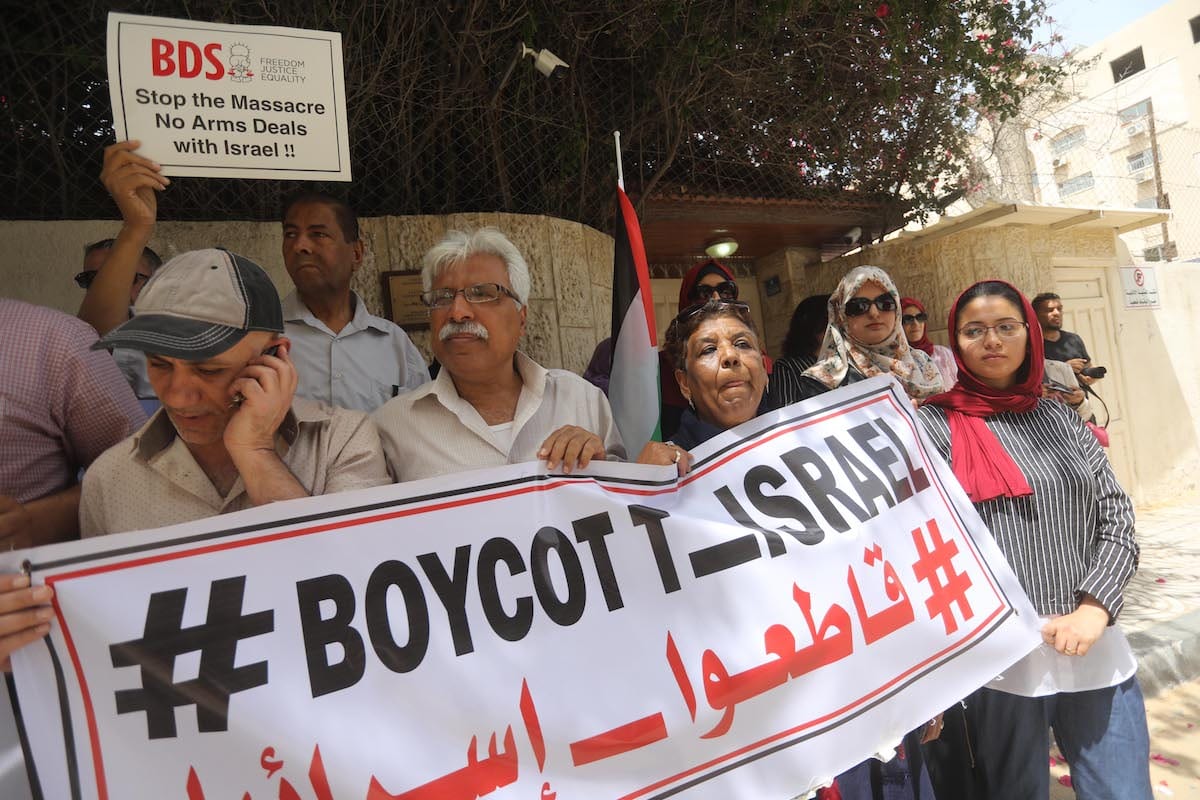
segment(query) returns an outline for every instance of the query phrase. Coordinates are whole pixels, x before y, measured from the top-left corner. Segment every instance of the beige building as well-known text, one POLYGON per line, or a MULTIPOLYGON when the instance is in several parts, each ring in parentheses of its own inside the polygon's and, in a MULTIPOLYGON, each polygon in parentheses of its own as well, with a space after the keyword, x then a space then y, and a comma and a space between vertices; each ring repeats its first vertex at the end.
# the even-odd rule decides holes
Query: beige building
MULTIPOLYGON (((427 360, 431 357, 427 317, 415 299, 414 282, 423 255, 449 229, 492 225, 504 231, 528 259, 532 279, 526 337, 521 347, 541 364, 583 372, 598 340, 607 336, 610 325, 613 238, 582 224, 543 216, 490 213, 456 215, 360 218, 360 230, 365 246, 364 264, 354 276, 353 287, 364 299, 371 313, 388 316, 402 324, 415 319, 417 324, 404 326, 427 360), (384 273, 398 273, 397 289, 418 311, 407 320, 402 313, 389 315, 389 300, 383 296, 389 283, 384 273)), ((0 294, 75 314, 84 294, 71 279, 81 268, 85 244, 117 234, 119 221, 0 221, 0 232, 7 249, 0 271, 0 294)), ((281 296, 294 289, 282 261, 279 222, 159 222, 151 246, 165 259, 191 249, 220 246, 252 258, 270 274, 281 296)))
POLYGON ((1108 208, 1170 208, 1174 219, 1123 236, 1135 262, 1153 262, 1200 257, 1200 4, 1195 0, 1174 0, 1094 45, 1072 54, 1085 68, 1063 86, 1069 99, 1055 103, 1029 101, 1023 117, 1006 123, 999 132, 982 125, 980 157, 988 174, 992 197, 1020 198, 1039 203, 1108 208))
MULTIPOLYGON (((855 253, 822 262, 820 248, 784 245, 764 255, 732 259, 740 283, 763 325, 768 352, 776 355, 793 308, 806 295, 829 292, 849 267, 864 263, 878 264, 891 272, 902 292, 922 298, 929 308, 931 337, 945 344, 948 306, 969 283, 992 276, 1009 280, 1028 294, 1054 289, 1066 299, 1066 327, 1084 336, 1095 362, 1111 370, 1099 387, 1110 412, 1111 458, 1122 481, 1140 503, 1161 503, 1200 492, 1200 351, 1193 342, 1195 309, 1200 308, 1200 284, 1190 274, 1191 265, 1171 261, 1150 269, 1160 287, 1158 308, 1127 308, 1120 269, 1132 260, 1119 235, 1159 227, 1170 213, 1155 210, 1051 207, 1017 203, 996 203, 899 235, 855 253)), ((375 313, 384 313, 385 273, 417 269, 421 255, 449 227, 489 224, 502 228, 527 255, 533 277, 526 351, 544 365, 582 372, 596 343, 609 334, 613 247, 611 237, 580 224, 535 215, 470 214, 445 217, 386 217, 361 220, 368 256, 354 283, 375 313)), ((84 243, 112 234, 118 223, 92 221, 0 222, 0 233, 9 248, 3 271, 4 295, 75 312, 82 294, 70 279, 80 266, 84 243)), ((281 293, 291 289, 279 252, 279 223, 163 223, 152 245, 165 256, 216 242, 257 260, 270 272, 281 293)), ((673 315, 680 273, 690 262, 664 263, 654 264, 656 303, 663 323, 673 315)), ((413 339, 428 353, 428 331, 413 329, 413 339)))
MULTIPOLYGON (((1163 211, 1056 207, 1017 203, 993 203, 958 216, 945 217, 933 224, 823 264, 790 264, 787 271, 793 282, 806 286, 802 295, 831 289, 849 267, 871 263, 888 269, 901 291, 927 300, 931 338, 945 345, 949 307, 958 293, 977 280, 994 277, 1009 281, 1030 296, 1042 291, 1055 291, 1064 298, 1064 328, 1080 333, 1087 344, 1094 364, 1108 367, 1108 376, 1095 386, 1108 408, 1107 422, 1112 444, 1108 454, 1120 481, 1140 505, 1165 504, 1200 494, 1200 353, 1194 343, 1195 309, 1200 307, 1200 283, 1192 277, 1192 265, 1176 262, 1148 265, 1142 271, 1158 284, 1158 306, 1130 307, 1122 274, 1132 261, 1118 231, 1139 231, 1158 227, 1168 215, 1163 211)), ((1107 421, 1103 409, 1094 403, 1100 423, 1107 421)))

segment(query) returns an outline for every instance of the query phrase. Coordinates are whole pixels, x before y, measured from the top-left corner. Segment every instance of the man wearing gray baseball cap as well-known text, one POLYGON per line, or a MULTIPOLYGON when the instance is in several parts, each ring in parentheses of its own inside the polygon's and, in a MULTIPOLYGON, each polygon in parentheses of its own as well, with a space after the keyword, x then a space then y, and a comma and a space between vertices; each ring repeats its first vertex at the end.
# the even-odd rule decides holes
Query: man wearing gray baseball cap
POLYGON ((298 374, 289 356, 279 296, 266 273, 250 260, 219 248, 186 252, 165 263, 146 284, 136 302, 133 317, 101 338, 94 348, 131 348, 146 353, 148 378, 163 407, 135 435, 104 452, 85 474, 80 508, 81 534, 87 536, 158 527, 293 498, 330 493, 390 483, 375 426, 365 414, 294 397, 298 374))

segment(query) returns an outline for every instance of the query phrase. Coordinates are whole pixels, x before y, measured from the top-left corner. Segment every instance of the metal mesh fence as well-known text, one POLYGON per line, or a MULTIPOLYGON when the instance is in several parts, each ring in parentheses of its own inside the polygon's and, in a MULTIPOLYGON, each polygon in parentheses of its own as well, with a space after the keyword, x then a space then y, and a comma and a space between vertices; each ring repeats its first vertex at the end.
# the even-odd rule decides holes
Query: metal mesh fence
MULTIPOLYGON (((936 202, 937 177, 945 175, 962 140, 961 121, 970 116, 962 98, 991 82, 1007 103, 1019 92, 1005 60, 986 67, 992 48, 979 41, 976 17, 1024 19, 1034 12, 980 0, 906 7, 838 0, 791 0, 781 3, 731 3, 726 0, 453 0, 431 3, 331 0, 318 4, 216 0, 127 0, 120 11, 168 17, 341 31, 354 183, 328 186, 366 216, 490 211, 547 214, 608 229, 615 171, 611 131, 623 132, 626 186, 634 197, 651 191, 731 196, 823 198, 852 192, 858 200, 889 206, 893 224, 912 206, 936 202), (543 79, 520 54, 522 44, 549 49, 570 66, 543 79)), ((90 218, 114 215, 98 179, 104 146, 112 140, 105 57, 106 5, 71 0, 7 1, 0 36, 0 217, 24 219, 90 218)), ((161 219, 274 219, 282 196, 295 186, 268 180, 188 179, 175 181, 158 207, 161 219)))
POLYGON ((1149 113, 1126 119, 1108 108, 1075 108, 1071 127, 1065 129, 1049 120, 1017 121, 1000 130, 980 153, 984 175, 971 200, 1022 200, 1056 205, 1121 209, 1138 208, 1171 210, 1171 220, 1121 235, 1134 261, 1192 260, 1200 257, 1200 131, 1178 120, 1156 118, 1152 126, 1149 113))
MULTIPOLYGON (((680 135, 689 126, 688 86, 704 85, 701 73, 649 79, 638 71, 663 29, 652 25, 654 12, 631 2, 623 15, 608 7, 572 12, 542 31, 536 21, 556 12, 552 4, 495 4, 476 0, 443 4, 348 2, 307 8, 295 3, 133 2, 120 10, 151 15, 341 31, 354 182, 319 187, 346 199, 361 215, 434 214, 487 210, 554 215, 608 229, 615 169, 611 130, 623 131, 627 185, 633 193, 659 181, 697 191, 759 196, 822 196, 838 190, 799 178, 793 165, 746 152, 731 159, 700 139, 680 135), (544 79, 520 53, 522 42, 550 48, 570 66, 544 79), (614 19, 626 38, 612 43, 614 19)), ((0 34, 0 73, 8 77, 0 91, 0 174, 9 190, 0 194, 0 219, 72 219, 112 217, 115 209, 98 181, 104 147, 113 141, 105 52, 107 6, 56 0, 20 5, 9 0, 0 34)), ((273 219, 295 183, 269 180, 185 179, 174 181, 158 206, 161 219, 273 219)), ((728 17, 731 4, 696 2, 689 12, 703 19, 708 5, 728 17)))

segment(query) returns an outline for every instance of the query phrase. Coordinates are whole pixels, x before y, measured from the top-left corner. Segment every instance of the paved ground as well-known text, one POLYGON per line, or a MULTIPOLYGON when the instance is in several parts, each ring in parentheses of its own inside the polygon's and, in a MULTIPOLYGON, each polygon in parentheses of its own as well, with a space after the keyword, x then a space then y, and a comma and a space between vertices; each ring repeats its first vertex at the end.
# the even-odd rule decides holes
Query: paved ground
MULTIPOLYGON (((1139 658, 1139 677, 1146 695, 1151 741, 1151 776, 1156 799, 1200 800, 1200 524, 1200 505, 1138 511, 1138 529, 1141 552, 1140 570, 1126 591, 1126 607, 1120 622, 1139 658)), ((1070 800, 1076 796, 1069 788, 1069 772, 1058 751, 1052 749, 1050 767, 1052 778, 1051 800, 1070 800)))
POLYGON ((1139 676, 1146 694, 1150 696, 1174 685, 1200 677, 1200 523, 1200 506, 1180 506, 1147 511, 1138 510, 1138 530, 1141 553, 1140 567, 1126 592, 1126 607, 1120 622, 1139 658, 1139 676))

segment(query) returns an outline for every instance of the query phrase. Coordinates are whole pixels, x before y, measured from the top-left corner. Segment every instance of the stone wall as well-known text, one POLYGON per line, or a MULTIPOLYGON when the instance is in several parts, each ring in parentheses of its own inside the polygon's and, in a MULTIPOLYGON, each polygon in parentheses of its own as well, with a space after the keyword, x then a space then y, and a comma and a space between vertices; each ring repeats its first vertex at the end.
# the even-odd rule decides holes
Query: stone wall
MULTIPOLYGON (((366 252, 364 264, 355 277, 354 286, 372 312, 383 316, 381 272, 419 269, 422 254, 449 229, 492 225, 503 231, 523 253, 530 266, 532 282, 526 338, 521 347, 540 364, 583 372, 598 340, 608 336, 611 319, 611 283, 613 244, 611 237, 578 223, 542 216, 484 213, 460 215, 364 218, 359 221, 366 252)), ((110 221, 0 221, 0 236, 8 253, 0 263, 0 294, 74 314, 83 295, 70 278, 80 269, 85 244, 115 235, 120 224, 110 221)), ((280 255, 280 230, 278 222, 161 222, 151 245, 165 259, 185 250, 218 245, 247 256, 267 269, 282 296, 293 289, 280 255)), ((428 360, 430 355, 428 330, 409 332, 428 360)))
POLYGON ((978 280, 996 278, 1008 281, 1030 296, 1053 287, 1052 262, 1055 257, 1082 257, 1111 259, 1115 257, 1114 235, 1107 231, 1086 232, 1052 231, 1045 226, 1004 226, 969 230, 939 238, 900 238, 868 247, 857 253, 820 264, 803 266, 804 286, 814 287, 803 294, 831 292, 845 273, 855 266, 870 264, 884 268, 894 280, 902 296, 914 296, 925 304, 929 315, 928 332, 935 341, 946 344, 946 328, 950 306, 961 291, 978 280))

